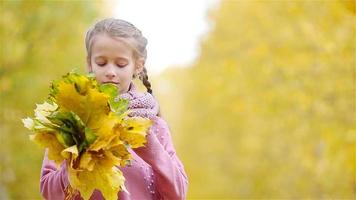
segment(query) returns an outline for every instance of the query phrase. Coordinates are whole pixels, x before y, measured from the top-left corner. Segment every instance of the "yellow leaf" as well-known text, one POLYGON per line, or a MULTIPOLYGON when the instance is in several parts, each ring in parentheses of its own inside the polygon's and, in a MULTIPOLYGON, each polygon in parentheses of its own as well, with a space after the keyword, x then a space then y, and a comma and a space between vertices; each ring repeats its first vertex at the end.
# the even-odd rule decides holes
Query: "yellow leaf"
POLYGON ((64 159, 61 153, 63 151, 64 147, 63 145, 59 143, 54 134, 47 132, 39 132, 32 135, 30 135, 30 140, 31 140, 36 143, 43 147, 48 148, 48 158, 51 160, 56 161, 54 162, 58 165, 62 164, 61 163, 64 159))
POLYGON ((75 112, 84 122, 85 117, 87 117, 86 105, 84 104, 85 100, 85 96, 81 95, 77 92, 75 88, 72 84, 62 81, 58 83, 58 92, 55 96, 57 104, 60 105, 60 109, 63 110, 67 111, 71 111, 75 112))
POLYGON ((120 122, 120 118, 114 115, 110 115, 106 117, 101 118, 103 119, 101 124, 101 128, 97 129, 96 134, 98 137, 94 143, 89 147, 89 150, 93 151, 97 151, 104 148, 107 149, 114 145, 116 145, 120 143, 119 136, 121 134, 115 128, 120 122), (117 144, 116 144, 112 142, 117 142, 117 144))
POLYGON ((96 130, 99 126, 100 128, 101 124, 105 118, 110 112, 110 107, 108 103, 109 97, 107 94, 99 92, 97 89, 89 89, 88 94, 88 108, 87 108, 90 113, 89 117, 87 121, 87 126, 93 130, 96 130))
POLYGON ((104 198, 110 200, 117 199, 117 195, 120 189, 127 191, 124 185, 125 178, 122 173, 119 169, 115 167, 109 168, 99 165, 92 171, 79 171, 69 168, 68 172, 69 174, 69 180, 72 187, 80 191, 81 195, 84 199, 89 199, 95 189, 100 190, 104 198))
POLYGON ((152 121, 150 119, 139 117, 131 117, 133 118, 129 118, 125 121, 124 122, 123 127, 122 125, 118 126, 118 127, 120 134, 120 139, 125 141, 129 144, 130 144, 132 148, 135 148, 143 146, 146 142, 146 136, 148 128, 152 125, 152 121))
POLYGON ((70 162, 70 166, 73 167, 77 167, 75 166, 76 164, 76 160, 79 154, 78 149, 76 145, 74 145, 65 149, 61 152, 62 157, 68 159, 70 162))
POLYGON ((79 167, 81 169, 85 169, 89 171, 92 171, 94 169, 95 163, 95 159, 93 159, 93 155, 94 156, 91 152, 85 151, 81 157, 79 167))
POLYGON ((61 154, 63 157, 68 157, 68 154, 71 154, 75 156, 76 157, 77 157, 79 153, 78 150, 77 146, 75 145, 72 146, 67 148, 62 151, 61 154))
POLYGON ((120 124, 120 119, 116 116, 112 114, 111 114, 106 117, 102 117, 101 120, 100 128, 97 129, 96 132, 99 137, 102 136, 104 136, 113 135, 115 130, 114 128, 119 122, 120 124))
POLYGON ((125 146, 124 144, 121 144, 111 147, 110 151, 116 156, 122 159, 120 161, 120 166, 125 166, 130 160, 132 156, 125 146))
POLYGON ((110 108, 108 102, 108 95, 99 91, 95 88, 89 88, 84 95, 78 93, 74 85, 63 81, 58 83, 58 92, 55 96, 58 105, 60 105, 60 109, 66 111, 72 111, 77 114, 88 127, 95 131, 96 129, 100 127, 103 120, 110 112, 110 108))

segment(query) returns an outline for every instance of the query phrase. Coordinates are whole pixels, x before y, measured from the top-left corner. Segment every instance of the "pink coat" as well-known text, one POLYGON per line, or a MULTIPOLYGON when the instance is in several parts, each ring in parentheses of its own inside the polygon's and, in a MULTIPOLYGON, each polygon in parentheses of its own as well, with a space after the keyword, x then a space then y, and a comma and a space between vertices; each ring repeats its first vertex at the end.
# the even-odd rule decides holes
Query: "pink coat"
MULTIPOLYGON (((186 198, 188 183, 187 175, 181 162, 177 156, 172 142, 168 124, 160 117, 156 116, 152 118, 153 123, 148 133, 146 147, 142 147, 134 150, 129 150, 133 157, 133 161, 131 166, 119 167, 126 179, 125 186, 130 194, 123 192, 118 192, 118 199, 123 200, 135 200, 164 199, 173 200, 186 198)), ((67 175, 67 170, 65 160, 57 170, 55 163, 48 159, 46 149, 41 171, 40 188, 40 192, 45 199, 54 200, 63 200, 65 196, 65 189, 69 183, 67 175)), ((93 200, 99 200, 104 199, 100 191, 95 189, 90 199, 93 200)), ((74 199, 82 199, 78 194, 74 199)))

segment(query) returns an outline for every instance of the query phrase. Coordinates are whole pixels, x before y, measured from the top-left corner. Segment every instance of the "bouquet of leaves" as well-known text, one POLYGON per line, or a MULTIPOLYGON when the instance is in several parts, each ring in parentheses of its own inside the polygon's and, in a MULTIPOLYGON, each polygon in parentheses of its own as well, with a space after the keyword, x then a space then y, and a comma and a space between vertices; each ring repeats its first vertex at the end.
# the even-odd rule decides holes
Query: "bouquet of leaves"
POLYGON ((71 189, 71 195, 74 195, 74 191, 79 191, 81 195, 84 199, 89 199, 95 189, 100 190, 105 199, 117 199, 117 194, 120 190, 127 191, 124 185, 125 178, 117 166, 124 166, 130 163, 131 155, 127 149, 132 148, 143 147, 146 142, 146 132, 152 124, 150 119, 138 117, 129 117, 128 100, 117 98, 118 94, 117 86, 110 84, 98 84, 94 77, 90 75, 81 75, 74 72, 70 72, 61 79, 52 82, 48 99, 42 104, 37 104, 35 111, 35 117, 23 119, 24 126, 34 132, 30 139, 41 146, 48 149, 48 158, 56 162, 58 167, 65 158, 67 161, 68 177, 71 189))

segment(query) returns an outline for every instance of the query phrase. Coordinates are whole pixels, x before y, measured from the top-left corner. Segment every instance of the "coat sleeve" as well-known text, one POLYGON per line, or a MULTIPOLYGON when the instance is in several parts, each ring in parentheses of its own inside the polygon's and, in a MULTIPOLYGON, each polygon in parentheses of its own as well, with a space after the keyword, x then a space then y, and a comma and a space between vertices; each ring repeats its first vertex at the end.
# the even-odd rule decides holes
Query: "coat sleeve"
POLYGON ((46 149, 41 170, 40 187, 40 192, 42 196, 46 199, 53 200, 63 200, 65 197, 65 189, 69 184, 67 173, 66 165, 66 161, 63 161, 58 169, 54 161, 48 159, 48 149, 46 149))
POLYGON ((178 157, 175 150, 173 145, 169 128, 167 124, 161 117, 156 117, 152 119, 154 123, 151 127, 147 136, 147 143, 145 147, 141 147, 133 150, 143 159, 149 164, 150 164, 154 172, 156 181, 157 191, 163 199, 175 200, 178 199, 185 199, 187 194, 188 183, 188 179, 182 163, 178 157))

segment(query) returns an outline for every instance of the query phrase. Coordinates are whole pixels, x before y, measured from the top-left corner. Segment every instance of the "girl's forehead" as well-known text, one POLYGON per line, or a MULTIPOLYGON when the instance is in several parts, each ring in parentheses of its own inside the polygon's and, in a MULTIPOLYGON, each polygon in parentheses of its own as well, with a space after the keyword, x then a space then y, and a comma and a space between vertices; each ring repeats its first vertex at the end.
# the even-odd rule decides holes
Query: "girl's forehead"
POLYGON ((98 34, 93 37, 92 45, 93 47, 96 43, 97 44, 96 46, 102 45, 106 45, 108 43, 115 43, 116 45, 128 47, 133 47, 133 39, 131 38, 118 37, 111 36, 106 33, 102 33, 98 34))
POLYGON ((127 38, 112 37, 107 35, 101 34, 100 35, 96 35, 93 39, 92 48, 92 55, 94 58, 99 57, 108 57, 106 56, 115 57, 129 59, 133 56, 133 51, 132 47, 127 39, 127 38))

